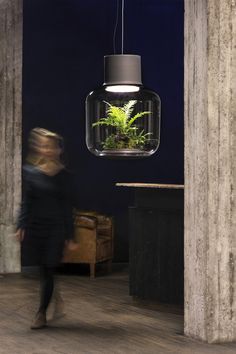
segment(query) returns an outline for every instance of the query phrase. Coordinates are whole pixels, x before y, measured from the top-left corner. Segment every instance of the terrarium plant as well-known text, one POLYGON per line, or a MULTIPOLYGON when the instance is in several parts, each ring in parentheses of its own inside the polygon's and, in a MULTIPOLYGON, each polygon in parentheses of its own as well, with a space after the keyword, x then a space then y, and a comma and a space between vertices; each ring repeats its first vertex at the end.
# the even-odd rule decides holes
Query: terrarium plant
POLYGON ((152 113, 148 111, 143 111, 132 115, 134 107, 137 102, 136 100, 131 100, 125 104, 121 107, 116 106, 104 101, 107 106, 106 114, 108 116, 104 118, 100 118, 97 122, 93 124, 93 127, 97 126, 102 125, 113 128, 112 131, 106 138, 102 144, 104 149, 142 149, 144 146, 150 135, 150 133, 146 133, 135 125, 136 120, 141 118, 147 115, 152 113))

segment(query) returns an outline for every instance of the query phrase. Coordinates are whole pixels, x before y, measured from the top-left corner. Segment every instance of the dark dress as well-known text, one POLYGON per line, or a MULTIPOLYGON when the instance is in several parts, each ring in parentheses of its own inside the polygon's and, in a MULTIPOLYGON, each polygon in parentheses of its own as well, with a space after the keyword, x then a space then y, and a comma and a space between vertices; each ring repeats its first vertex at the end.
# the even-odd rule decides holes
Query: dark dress
POLYGON ((36 167, 31 165, 25 165, 23 169, 23 195, 21 207, 18 219, 17 227, 25 230, 25 238, 22 247, 23 258, 22 262, 24 266, 43 265, 55 267, 61 262, 65 240, 72 238, 73 231, 71 180, 70 174, 64 169, 53 176, 49 176, 41 171, 36 167))

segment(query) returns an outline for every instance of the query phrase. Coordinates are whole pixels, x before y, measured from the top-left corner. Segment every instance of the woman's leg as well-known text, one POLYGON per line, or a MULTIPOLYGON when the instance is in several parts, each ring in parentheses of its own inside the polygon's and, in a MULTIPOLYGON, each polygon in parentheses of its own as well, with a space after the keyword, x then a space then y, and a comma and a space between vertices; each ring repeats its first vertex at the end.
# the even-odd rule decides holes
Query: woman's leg
POLYGON ((42 265, 40 268, 40 301, 39 312, 42 313, 46 313, 46 311, 51 300, 53 292, 54 286, 54 273, 55 271, 53 267, 42 265))
POLYGON ((45 266, 41 266, 40 271, 40 302, 39 309, 33 322, 31 326, 31 329, 39 329, 45 327, 47 322, 46 319, 46 311, 51 300, 54 286, 54 268, 52 267, 45 266))
POLYGON ((52 298, 49 305, 47 312, 47 318, 49 321, 53 321, 61 318, 65 316, 66 314, 65 310, 65 306, 61 291, 59 282, 55 278, 54 283, 54 288, 52 298))

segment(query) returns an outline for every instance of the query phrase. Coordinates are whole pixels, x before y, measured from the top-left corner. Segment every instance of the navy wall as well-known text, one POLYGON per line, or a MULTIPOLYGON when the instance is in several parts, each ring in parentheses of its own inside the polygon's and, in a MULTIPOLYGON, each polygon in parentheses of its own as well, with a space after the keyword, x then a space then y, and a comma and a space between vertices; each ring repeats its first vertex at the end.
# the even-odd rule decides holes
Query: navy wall
MULTIPOLYGON (((133 182, 183 183, 183 23, 184 9, 183 0, 125 0, 125 30, 124 53, 141 55, 144 85, 158 93, 162 102, 161 143, 158 152, 150 158, 130 161, 122 160, 104 160, 91 155, 85 145, 85 98, 88 93, 103 83, 103 55, 113 54, 113 32, 116 18, 117 0, 24 0, 23 82, 23 155, 25 155, 27 137, 30 129, 36 126, 40 126, 56 131, 64 136, 66 146, 68 166, 74 172, 76 184, 75 193, 80 209, 96 209, 114 215, 116 224, 115 261, 126 261, 128 257, 127 220, 127 210, 132 198, 132 192, 118 189, 114 184, 120 181, 133 182)), ((118 26, 116 45, 117 53, 120 53, 120 27, 118 26)))

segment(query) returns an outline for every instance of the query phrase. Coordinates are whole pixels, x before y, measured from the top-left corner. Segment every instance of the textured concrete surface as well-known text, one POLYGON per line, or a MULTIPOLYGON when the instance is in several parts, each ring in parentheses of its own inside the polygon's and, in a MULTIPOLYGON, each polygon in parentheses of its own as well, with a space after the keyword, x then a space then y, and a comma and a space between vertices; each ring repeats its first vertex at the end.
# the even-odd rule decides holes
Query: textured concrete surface
POLYGON ((185 334, 211 342, 226 342, 236 340, 236 203, 236 72, 236 0, 185 0, 185 7, 185 334))
POLYGON ((0 100, 0 272, 16 272, 20 270, 20 257, 19 246, 14 237, 14 225, 20 199, 21 191, 21 93, 22 71, 22 0, 0 0, 0 100))

